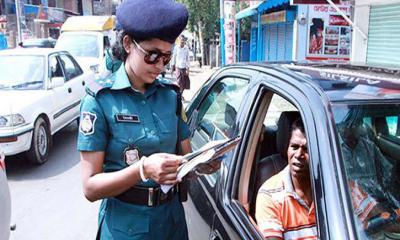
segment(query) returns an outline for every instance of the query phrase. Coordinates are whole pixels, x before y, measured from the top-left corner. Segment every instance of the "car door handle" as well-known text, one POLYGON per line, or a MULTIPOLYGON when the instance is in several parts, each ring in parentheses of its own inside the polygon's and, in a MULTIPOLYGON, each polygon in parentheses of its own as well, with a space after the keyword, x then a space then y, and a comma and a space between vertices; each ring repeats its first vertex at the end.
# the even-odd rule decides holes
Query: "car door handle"
POLYGON ((85 86, 85 81, 82 81, 82 86, 85 86))
POLYGON ((70 88, 68 88, 68 93, 71 93, 72 91, 72 89, 70 88))

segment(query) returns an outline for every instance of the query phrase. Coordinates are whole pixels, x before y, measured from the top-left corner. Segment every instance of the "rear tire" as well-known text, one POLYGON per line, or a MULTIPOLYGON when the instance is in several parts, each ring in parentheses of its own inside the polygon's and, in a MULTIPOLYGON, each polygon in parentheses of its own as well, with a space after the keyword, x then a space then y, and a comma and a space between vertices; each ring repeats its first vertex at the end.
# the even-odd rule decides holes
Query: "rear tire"
POLYGON ((50 139, 51 137, 49 132, 49 128, 46 122, 43 118, 39 117, 36 121, 34 127, 31 145, 31 147, 26 154, 26 156, 31 163, 38 165, 45 163, 48 159, 48 157, 50 146, 50 139))

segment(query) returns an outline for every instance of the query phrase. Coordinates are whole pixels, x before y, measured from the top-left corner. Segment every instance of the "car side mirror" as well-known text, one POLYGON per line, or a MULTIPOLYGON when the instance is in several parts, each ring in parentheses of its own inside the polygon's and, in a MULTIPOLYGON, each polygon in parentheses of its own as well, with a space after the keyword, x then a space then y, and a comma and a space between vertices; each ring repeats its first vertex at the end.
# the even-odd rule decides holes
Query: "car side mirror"
POLYGON ((50 88, 54 89, 52 88, 56 88, 64 85, 64 77, 53 77, 52 79, 51 77, 50 88))

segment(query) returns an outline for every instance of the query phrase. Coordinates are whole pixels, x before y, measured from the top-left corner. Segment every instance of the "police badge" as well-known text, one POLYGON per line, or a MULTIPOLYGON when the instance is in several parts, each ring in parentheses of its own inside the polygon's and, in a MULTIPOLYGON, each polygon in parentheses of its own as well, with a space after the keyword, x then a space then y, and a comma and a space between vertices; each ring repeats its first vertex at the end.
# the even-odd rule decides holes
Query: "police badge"
POLYGON ((80 132, 85 135, 89 135, 94 133, 94 130, 95 122, 97 118, 96 114, 88 112, 82 112, 81 116, 80 127, 80 132))
POLYGON ((140 160, 140 157, 139 150, 132 145, 129 145, 128 147, 124 149, 124 157, 125 163, 129 166, 140 160))

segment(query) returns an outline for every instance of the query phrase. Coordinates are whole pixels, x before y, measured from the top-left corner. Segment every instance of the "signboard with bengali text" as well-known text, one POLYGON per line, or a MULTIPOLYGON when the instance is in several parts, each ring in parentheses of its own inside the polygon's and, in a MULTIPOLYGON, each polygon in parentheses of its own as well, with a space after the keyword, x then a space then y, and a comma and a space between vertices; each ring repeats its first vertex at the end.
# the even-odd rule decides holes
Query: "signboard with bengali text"
POLYGON ((280 22, 286 22, 286 11, 278 11, 280 12, 275 12, 267 14, 262 15, 261 18, 261 24, 270 24, 280 22))
MULTIPOLYGON (((307 4, 330 4, 325 0, 291 0, 290 4, 292 5, 307 4)), ((340 4, 340 0, 332 0, 332 2, 336 4, 340 4)))
MULTIPOLYGON (((307 49, 307 53, 306 60, 323 60, 344 61, 348 61, 350 57, 351 45, 351 27, 347 21, 332 7, 328 5, 310 5, 309 7, 307 49)), ((350 5, 347 4, 339 5, 338 6, 341 11, 349 17, 351 13, 350 9, 350 5)))

